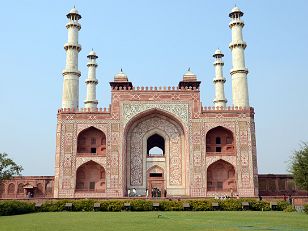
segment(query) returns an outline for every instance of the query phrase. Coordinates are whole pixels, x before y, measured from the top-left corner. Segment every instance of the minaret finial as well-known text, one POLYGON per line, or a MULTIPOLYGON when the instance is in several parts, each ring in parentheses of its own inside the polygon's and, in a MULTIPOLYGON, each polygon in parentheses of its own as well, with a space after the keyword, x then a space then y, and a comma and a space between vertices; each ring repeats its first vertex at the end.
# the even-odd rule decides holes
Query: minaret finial
POLYGON ((123 72, 123 69, 121 67, 120 71, 123 72))
POLYGON ((189 66, 188 71, 191 71, 191 68, 189 66))

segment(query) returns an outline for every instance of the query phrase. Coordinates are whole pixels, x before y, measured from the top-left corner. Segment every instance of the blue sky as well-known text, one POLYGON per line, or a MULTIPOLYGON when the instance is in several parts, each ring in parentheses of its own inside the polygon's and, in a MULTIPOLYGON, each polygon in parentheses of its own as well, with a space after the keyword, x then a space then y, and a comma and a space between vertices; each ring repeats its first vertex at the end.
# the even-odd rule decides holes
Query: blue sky
POLYGON ((231 53, 228 46, 231 40, 231 32, 228 26, 229 21, 228 14, 236 3, 245 14, 243 18, 246 24, 243 31, 245 40, 248 45, 246 49, 246 65, 250 72, 248 78, 249 83, 250 103, 255 109, 258 163, 259 173, 287 173, 287 160, 292 152, 299 147, 300 141, 308 141, 308 108, 307 97, 308 75, 307 42, 308 34, 307 17, 308 1, 252 0, 231 1, 221 0, 181 0, 81 1, 2 1, 0 18, 1 22, 0 53, 0 106, 0 152, 6 152, 18 163, 24 166, 24 175, 54 175, 56 113, 61 104, 62 84, 62 71, 65 65, 65 53, 63 46, 67 40, 66 15, 74 4, 82 16, 81 22, 80 41, 82 48, 79 57, 79 69, 82 73, 80 80, 80 107, 85 97, 86 56, 93 47, 99 57, 97 75, 99 82, 97 93, 100 108, 110 104, 110 88, 108 83, 121 67, 135 86, 176 86, 189 66, 201 82, 201 98, 204 106, 210 106, 214 97, 214 88, 212 82, 214 74, 212 53, 219 47, 225 54, 224 74, 227 81, 225 85, 226 97, 231 105, 231 78, 229 72, 231 68, 231 53))

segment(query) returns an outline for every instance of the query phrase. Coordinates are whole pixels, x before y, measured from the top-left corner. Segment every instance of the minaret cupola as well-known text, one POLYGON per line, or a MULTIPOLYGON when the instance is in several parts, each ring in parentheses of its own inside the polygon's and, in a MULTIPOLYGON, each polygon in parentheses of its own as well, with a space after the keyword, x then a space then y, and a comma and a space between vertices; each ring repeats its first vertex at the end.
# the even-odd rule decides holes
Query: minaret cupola
POLYGON ((179 82, 179 88, 183 88, 181 87, 187 88, 185 87, 190 88, 199 88, 201 81, 197 81, 197 77, 191 70, 191 68, 187 68, 189 69, 184 73, 183 78, 183 80, 179 82))

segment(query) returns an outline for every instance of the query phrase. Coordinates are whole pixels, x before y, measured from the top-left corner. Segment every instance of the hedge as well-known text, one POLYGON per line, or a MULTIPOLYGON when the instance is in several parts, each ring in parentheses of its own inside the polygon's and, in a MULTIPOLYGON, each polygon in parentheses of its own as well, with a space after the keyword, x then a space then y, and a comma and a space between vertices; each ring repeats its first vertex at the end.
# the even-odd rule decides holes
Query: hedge
POLYGON ((5 216, 21 214, 30 213, 35 212, 35 207, 34 203, 23 202, 19 201, 0 201, 0 216, 5 216))
POLYGON ((305 204, 304 207, 304 211, 307 215, 308 213, 308 204, 305 204))
MULTIPOLYGON (((35 207, 34 203, 15 201, 0 201, 0 216, 36 212, 34 211, 43 212, 57 212, 69 210, 72 211, 109 211, 116 212, 124 210, 139 211, 151 211, 155 210, 166 211, 179 211, 184 210, 184 204, 188 203, 191 207, 185 208, 194 211, 209 211, 214 210, 211 203, 218 203, 219 207, 214 209, 225 211, 238 211, 242 210, 242 202, 249 202, 249 210, 260 211, 267 211, 271 210, 270 203, 266 201, 261 201, 253 199, 242 199, 231 199, 221 200, 215 199, 175 200, 117 200, 87 200, 89 199, 81 200, 66 200, 48 201, 44 203, 39 207, 35 207), (66 208, 66 203, 72 203, 72 208, 66 208), (153 208, 153 203, 159 203, 159 208, 153 208), (94 209, 94 203, 99 203, 100 207, 94 209), (130 204, 129 208, 125 208, 124 203, 128 203, 130 204)), ((278 201, 276 210, 283 211, 290 211, 291 209, 286 201, 278 201)), ((308 213, 308 204, 305 207, 305 212, 308 213)))

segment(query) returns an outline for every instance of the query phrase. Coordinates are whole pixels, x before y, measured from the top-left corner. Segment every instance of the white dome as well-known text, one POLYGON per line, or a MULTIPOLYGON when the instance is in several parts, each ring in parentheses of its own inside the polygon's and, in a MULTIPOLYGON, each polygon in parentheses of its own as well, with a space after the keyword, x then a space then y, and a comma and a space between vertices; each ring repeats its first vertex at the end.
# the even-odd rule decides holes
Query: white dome
POLYGON ((195 76, 195 74, 189 69, 191 68, 189 68, 184 75, 185 76, 195 76))
POLYGON ((186 82, 197 81, 197 77, 196 76, 190 69, 190 67, 183 76, 183 81, 186 82))
POLYGON ((128 77, 127 76, 122 70, 122 68, 119 73, 118 73, 114 76, 114 80, 117 82, 123 82, 124 80, 124 82, 128 81, 128 77))
POLYGON ((220 51, 222 50, 217 49, 214 54, 217 55, 222 55, 224 54, 220 51))
POLYGON ((237 12, 241 12, 242 11, 238 8, 240 7, 235 6, 231 11, 231 13, 237 12))
POLYGON ((72 14, 78 14, 78 11, 75 7, 71 9, 69 13, 72 14))
POLYGON ((89 54, 87 55, 90 56, 97 56, 95 51, 91 50, 89 54))

